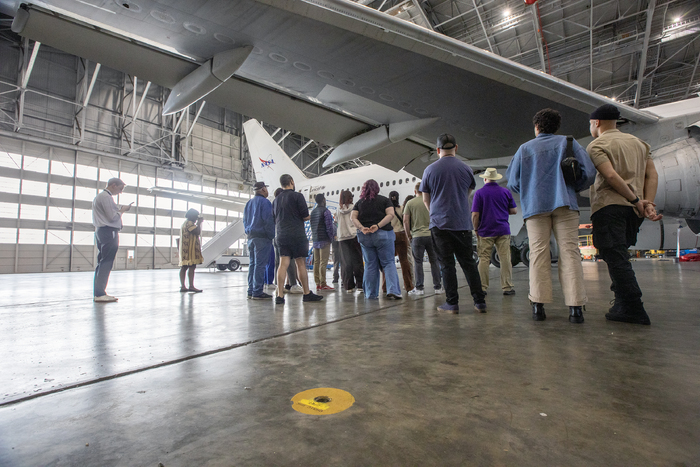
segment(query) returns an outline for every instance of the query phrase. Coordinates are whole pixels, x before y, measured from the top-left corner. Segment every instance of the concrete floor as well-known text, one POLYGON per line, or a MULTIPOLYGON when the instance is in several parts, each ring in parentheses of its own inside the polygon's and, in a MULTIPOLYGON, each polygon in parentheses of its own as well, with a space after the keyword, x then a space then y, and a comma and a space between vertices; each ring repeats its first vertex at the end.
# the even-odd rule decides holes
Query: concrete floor
MULTIPOLYGON (((114 271, 107 291, 121 298, 117 304, 95 304, 91 301, 91 273, 3 275, 0 314, 0 466, 75 465, 122 466, 359 465, 700 465, 700 263, 675 264, 668 261, 649 260, 634 262, 652 327, 607 322, 604 318, 611 296, 605 263, 583 263, 589 299, 584 325, 569 324, 558 285, 545 322, 533 323, 527 297, 527 268, 514 268, 517 296, 505 297, 492 288, 486 315, 474 312, 462 287, 462 315, 444 315, 434 310, 444 297, 427 296, 400 301, 366 301, 362 295, 325 291, 326 301, 302 306, 300 295, 292 295, 284 307, 245 299, 246 272, 198 272, 196 282, 204 294, 179 294, 177 271, 114 271), (351 393, 357 402, 346 411, 325 417, 294 412, 290 399, 299 392, 316 387, 340 388, 351 393)), ((498 269, 491 268, 492 284, 498 284, 498 269)))

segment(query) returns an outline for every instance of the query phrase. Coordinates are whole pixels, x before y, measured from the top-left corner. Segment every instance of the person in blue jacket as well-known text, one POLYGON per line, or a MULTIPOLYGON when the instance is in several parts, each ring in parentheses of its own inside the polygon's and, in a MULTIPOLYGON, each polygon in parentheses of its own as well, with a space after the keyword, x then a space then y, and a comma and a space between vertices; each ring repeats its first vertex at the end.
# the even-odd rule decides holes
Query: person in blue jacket
POLYGON ((555 110, 547 108, 537 112, 533 119, 536 138, 520 146, 506 172, 508 190, 520 194, 522 211, 528 233, 530 252, 529 283, 530 289, 529 298, 532 303, 533 319, 537 321, 545 321, 544 303, 552 303, 550 237, 553 232, 559 249, 558 273, 566 305, 570 308, 569 322, 580 323, 584 321, 582 309, 587 300, 583 277, 580 251, 578 247, 579 209, 577 202, 576 193, 589 187, 595 180, 596 170, 583 147, 574 140, 573 145, 574 156, 580 165, 582 176, 574 186, 566 185, 560 163, 566 156, 567 137, 555 134, 561 125, 561 115, 555 110))
POLYGON ((275 228, 272 213, 272 203, 267 199, 268 195, 267 185, 263 182, 256 182, 253 187, 255 195, 245 206, 243 219, 245 232, 247 236, 250 262, 248 277, 248 285, 247 298, 256 300, 269 299, 273 296, 263 292, 265 269, 272 251, 272 241, 275 235, 275 228))

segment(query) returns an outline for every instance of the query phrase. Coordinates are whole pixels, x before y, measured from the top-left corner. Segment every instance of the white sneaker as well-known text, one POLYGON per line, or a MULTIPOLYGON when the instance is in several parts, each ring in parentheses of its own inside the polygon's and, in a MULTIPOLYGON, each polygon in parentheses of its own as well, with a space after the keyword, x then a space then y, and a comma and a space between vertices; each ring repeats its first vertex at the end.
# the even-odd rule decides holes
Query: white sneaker
POLYGON ((438 295, 443 294, 445 293, 444 286, 443 288, 437 289, 435 289, 435 294, 438 295))
POLYGON ((424 290, 419 289, 415 288, 407 293, 409 294, 407 295, 424 295, 424 290))
POLYGON ((299 284, 295 284, 290 288, 289 293, 296 294, 303 294, 303 288, 299 284))
POLYGON ((106 295, 105 295, 98 297, 94 297, 94 302, 100 302, 104 303, 111 302, 115 302, 119 299, 113 296, 106 295))
POLYGON ((357 290, 360 294, 364 293, 363 289, 362 288, 358 288, 357 290))
POLYGON ((355 289, 349 289, 345 291, 347 292, 346 293, 352 294, 352 292, 353 294, 355 289))
POLYGON ((276 289, 276 285, 274 284, 268 284, 265 286, 269 289, 274 290, 276 289))

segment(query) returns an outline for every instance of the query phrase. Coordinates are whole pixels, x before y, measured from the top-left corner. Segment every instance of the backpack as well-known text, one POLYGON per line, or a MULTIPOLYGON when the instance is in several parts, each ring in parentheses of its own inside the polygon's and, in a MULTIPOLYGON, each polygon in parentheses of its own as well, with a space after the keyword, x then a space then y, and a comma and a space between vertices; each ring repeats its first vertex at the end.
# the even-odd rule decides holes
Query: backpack
POLYGON ((582 179, 582 173, 580 165, 574 156, 573 147, 573 136, 566 136, 567 141, 566 152, 566 156, 561 163, 561 168, 565 181, 568 186, 576 186, 582 179))

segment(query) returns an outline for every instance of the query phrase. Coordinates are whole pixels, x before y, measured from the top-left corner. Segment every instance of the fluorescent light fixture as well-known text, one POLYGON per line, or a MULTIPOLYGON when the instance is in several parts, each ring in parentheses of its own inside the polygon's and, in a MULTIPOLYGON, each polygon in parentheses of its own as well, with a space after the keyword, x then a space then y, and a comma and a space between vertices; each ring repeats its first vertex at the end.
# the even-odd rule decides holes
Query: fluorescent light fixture
POLYGON ((505 9, 503 12, 503 16, 506 17, 510 16, 511 13, 509 9, 505 9))
POLYGON ((681 17, 677 17, 672 20, 676 23, 680 22, 681 21, 681 17))

